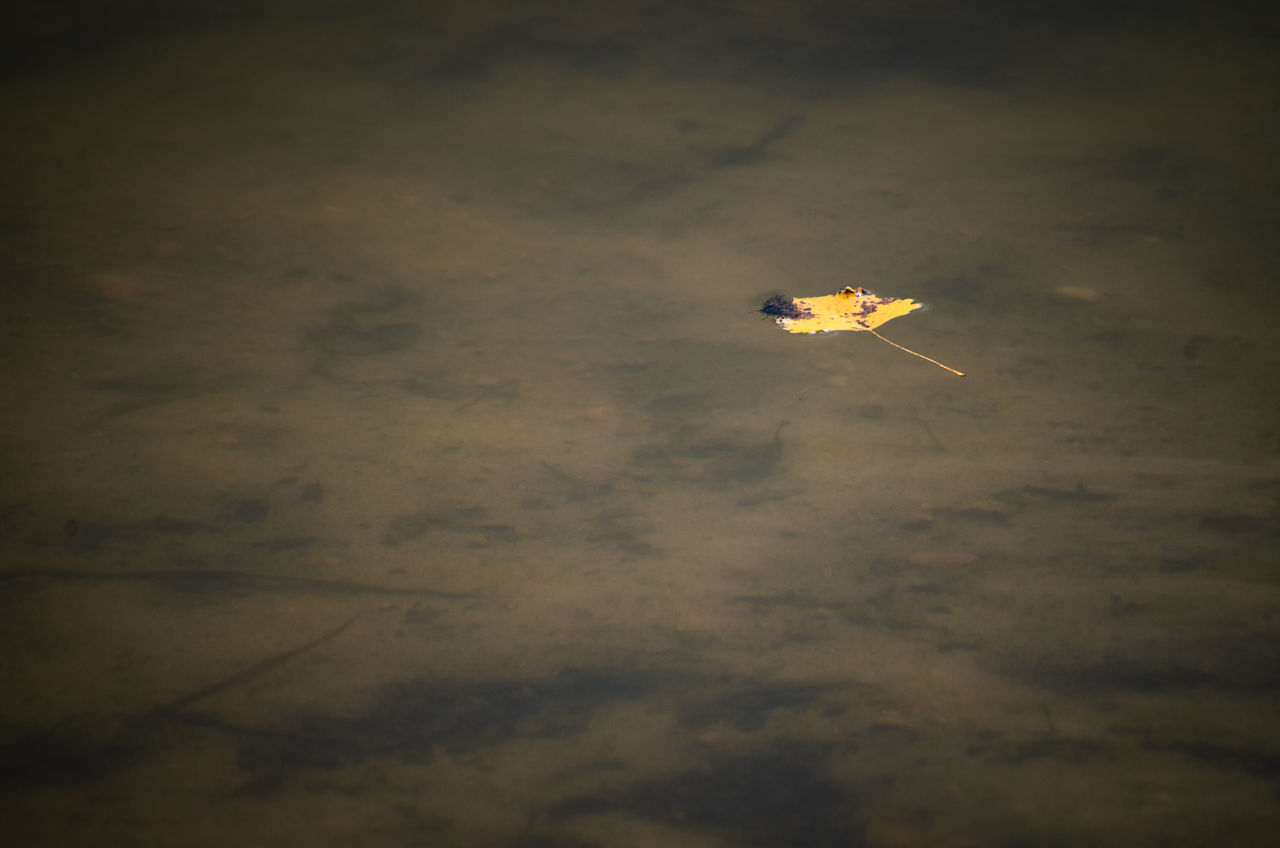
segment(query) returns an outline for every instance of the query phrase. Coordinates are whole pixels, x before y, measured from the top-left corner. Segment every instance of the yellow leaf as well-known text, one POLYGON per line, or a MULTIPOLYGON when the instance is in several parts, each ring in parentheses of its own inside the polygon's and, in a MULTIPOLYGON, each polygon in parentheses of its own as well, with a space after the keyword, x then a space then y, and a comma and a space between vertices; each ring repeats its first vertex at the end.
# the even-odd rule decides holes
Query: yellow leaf
POLYGON ((909 298, 896 298, 878 295, 861 288, 847 287, 835 294, 810 298, 789 298, 783 295, 776 295, 767 301, 761 311, 774 316, 777 324, 787 332, 807 334, 837 331, 865 331, 898 348, 960 376, 965 374, 888 340, 874 330, 894 318, 903 316, 923 305, 909 298))
POLYGON ((864 331, 871 330, 897 317, 907 314, 923 305, 912 300, 878 296, 863 289, 846 288, 836 294, 811 298, 796 298, 793 302, 800 314, 796 318, 780 316, 776 322, 790 333, 810 333, 836 331, 864 331))

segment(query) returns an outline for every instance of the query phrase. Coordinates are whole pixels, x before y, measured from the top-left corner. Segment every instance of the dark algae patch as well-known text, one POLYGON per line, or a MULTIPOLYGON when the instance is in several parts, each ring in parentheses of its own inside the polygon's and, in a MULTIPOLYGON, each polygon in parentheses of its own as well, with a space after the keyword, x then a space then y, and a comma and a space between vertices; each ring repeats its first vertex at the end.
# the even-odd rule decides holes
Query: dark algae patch
POLYGON ((794 299, 784 294, 775 294, 768 298, 760 310, 764 314, 777 317, 798 318, 804 314, 796 304, 794 299))

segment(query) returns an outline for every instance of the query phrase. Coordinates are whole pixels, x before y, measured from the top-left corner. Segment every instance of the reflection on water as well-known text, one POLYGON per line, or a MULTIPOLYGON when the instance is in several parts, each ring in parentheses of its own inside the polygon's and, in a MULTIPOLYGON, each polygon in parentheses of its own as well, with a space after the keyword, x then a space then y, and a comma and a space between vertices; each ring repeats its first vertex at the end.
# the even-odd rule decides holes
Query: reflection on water
POLYGON ((131 16, 72 22, 50 12, 8 39, 3 222, 4 458, 0 511, 3 698, 0 780, 9 844, 156 844, 743 845, 1266 844, 1278 820, 1276 540, 1280 539, 1274 222, 1275 59, 1245 20, 1144 17, 1141 4, 985 17, 929 5, 660 6, 627 12, 490 4, 444 13, 384 2, 366 14, 131 16), (756 311, 770 294, 815 295, 854 283, 931 306, 893 323, 893 339, 968 371, 963 381, 860 334, 788 336, 756 311))

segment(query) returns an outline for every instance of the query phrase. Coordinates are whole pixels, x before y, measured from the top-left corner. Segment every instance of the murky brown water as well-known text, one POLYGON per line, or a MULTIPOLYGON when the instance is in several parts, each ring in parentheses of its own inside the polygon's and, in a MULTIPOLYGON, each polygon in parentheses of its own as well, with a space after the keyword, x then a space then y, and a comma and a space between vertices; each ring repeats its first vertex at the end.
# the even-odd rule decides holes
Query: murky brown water
POLYGON ((475 4, 443 14, 388 2, 360 12, 29 18, 7 46, 0 242, 4 476, 0 477, 0 790, 7 844, 23 845, 894 846, 1268 844, 1280 817, 1277 543, 1280 533, 1275 167, 1277 61, 1261 25, 1109 7, 1066 15, 971 15, 929 4, 634 8, 475 4), (788 336, 755 311, 769 294, 825 295, 851 283, 931 306, 880 328, 886 337, 968 372, 957 378, 866 335, 788 336))

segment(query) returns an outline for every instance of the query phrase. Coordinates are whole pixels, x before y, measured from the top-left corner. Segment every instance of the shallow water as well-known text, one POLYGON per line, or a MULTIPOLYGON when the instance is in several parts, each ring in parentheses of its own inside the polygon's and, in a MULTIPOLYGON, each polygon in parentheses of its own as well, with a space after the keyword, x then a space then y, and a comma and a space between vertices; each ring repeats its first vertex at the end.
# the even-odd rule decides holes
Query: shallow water
POLYGON ((212 3, 190 17, 31 15, 5 51, 2 392, 0 793, 9 844, 628 846, 1266 844, 1280 821, 1276 545, 1280 536, 1276 250, 1276 58, 1259 22, 1112 4, 1071 13, 969 13, 923 4, 599 7, 477 3, 445 13, 385 2, 361 11, 247 13, 212 3), (786 335, 756 311, 768 295, 819 296, 853 284, 930 306, 879 328, 887 338, 967 372, 961 379, 863 334, 786 335))

